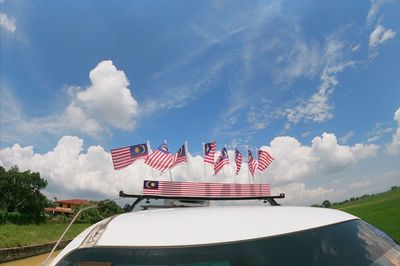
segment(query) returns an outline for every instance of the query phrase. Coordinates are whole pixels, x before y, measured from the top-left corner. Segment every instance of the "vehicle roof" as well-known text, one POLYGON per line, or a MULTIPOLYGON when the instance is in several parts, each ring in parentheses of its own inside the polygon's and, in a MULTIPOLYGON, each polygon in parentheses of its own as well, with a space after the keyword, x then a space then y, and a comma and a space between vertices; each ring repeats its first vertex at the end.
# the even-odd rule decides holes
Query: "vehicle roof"
POLYGON ((105 220, 88 228, 69 244, 59 257, 73 249, 87 247, 117 246, 142 247, 160 247, 187 246, 222 243, 268 237, 310 229, 356 219, 359 218, 341 211, 331 209, 310 207, 260 206, 213 206, 211 207, 175 208, 167 209, 159 209, 140 211, 122 214, 105 220))

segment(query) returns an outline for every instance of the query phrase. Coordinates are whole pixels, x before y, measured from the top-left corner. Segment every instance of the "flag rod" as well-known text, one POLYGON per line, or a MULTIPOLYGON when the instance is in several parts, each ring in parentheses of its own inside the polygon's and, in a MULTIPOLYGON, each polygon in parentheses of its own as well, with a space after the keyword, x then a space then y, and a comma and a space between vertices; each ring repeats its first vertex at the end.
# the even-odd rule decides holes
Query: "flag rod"
POLYGON ((234 163, 233 163, 231 168, 233 168, 233 172, 235 185, 237 183, 236 180, 236 175, 237 177, 236 172, 236 167, 235 169, 236 163, 236 145, 234 145, 234 163))
MULTIPOLYGON (((172 181, 173 183, 172 174, 171 168, 168 168, 170 179, 171 183, 172 181)), ((164 140, 164 144, 167 144, 167 140, 165 138, 164 140)), ((162 172, 161 173, 162 175, 162 172)))
MULTIPOLYGON (((150 144, 150 142, 148 139, 146 144, 148 149, 148 154, 150 155, 152 152, 150 144)), ((153 169, 154 168, 150 167, 151 171, 151 177, 154 181, 154 176, 153 169)))
POLYGON ((250 168, 249 163, 249 155, 248 150, 249 152, 249 146, 246 146, 247 150, 247 173, 249 181, 249 185, 251 182, 250 175, 249 166, 250 168))
POLYGON ((187 171, 187 179, 189 179, 190 175, 190 162, 188 148, 188 141, 185 141, 185 151, 187 163, 186 165, 187 171))
POLYGON ((202 142, 203 146, 202 148, 203 152, 203 162, 204 176, 204 181, 206 181, 206 167, 204 159, 205 155, 205 144, 206 143, 202 142))

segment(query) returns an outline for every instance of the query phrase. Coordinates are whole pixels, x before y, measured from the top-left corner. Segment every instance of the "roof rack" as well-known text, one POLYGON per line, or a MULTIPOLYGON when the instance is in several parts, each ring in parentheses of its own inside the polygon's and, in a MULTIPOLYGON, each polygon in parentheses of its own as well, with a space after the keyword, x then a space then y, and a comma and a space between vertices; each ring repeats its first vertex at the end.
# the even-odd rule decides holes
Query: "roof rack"
POLYGON ((285 193, 280 193, 279 195, 271 196, 260 196, 238 197, 213 197, 215 196, 207 197, 199 197, 177 196, 153 195, 141 195, 127 194, 120 190, 119 195, 120 197, 129 198, 137 198, 131 205, 127 204, 124 208, 125 212, 131 212, 136 206, 138 204, 143 200, 156 199, 172 199, 177 200, 198 201, 211 200, 215 201, 232 200, 264 200, 264 204, 268 202, 271 206, 279 206, 279 204, 274 200, 280 198, 285 198, 285 193))

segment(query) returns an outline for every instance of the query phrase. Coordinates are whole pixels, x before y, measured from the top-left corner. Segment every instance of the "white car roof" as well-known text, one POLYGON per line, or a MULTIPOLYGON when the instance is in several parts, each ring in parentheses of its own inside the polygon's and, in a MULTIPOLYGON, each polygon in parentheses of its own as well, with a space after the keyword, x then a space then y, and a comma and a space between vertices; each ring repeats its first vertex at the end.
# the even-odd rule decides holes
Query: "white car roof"
POLYGON ((56 260, 72 250, 77 248, 102 246, 157 247, 188 246, 222 243, 268 237, 310 229, 356 219, 357 217, 338 210, 311 207, 257 206, 215 206, 211 207, 204 207, 157 209, 127 213, 110 218, 88 228, 70 243, 59 255, 56 260))

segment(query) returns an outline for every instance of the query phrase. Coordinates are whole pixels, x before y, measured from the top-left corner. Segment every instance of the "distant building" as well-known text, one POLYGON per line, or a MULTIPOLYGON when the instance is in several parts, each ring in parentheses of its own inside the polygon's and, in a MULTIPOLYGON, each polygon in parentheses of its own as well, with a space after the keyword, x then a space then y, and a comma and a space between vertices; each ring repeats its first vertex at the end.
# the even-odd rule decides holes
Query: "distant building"
POLYGON ((54 208, 54 207, 45 208, 45 212, 54 214, 55 215, 63 213, 67 215, 72 214, 73 212, 72 208, 75 206, 85 205, 89 205, 89 203, 87 200, 79 199, 69 199, 65 200, 58 200, 56 201, 57 205, 58 206, 54 208))

